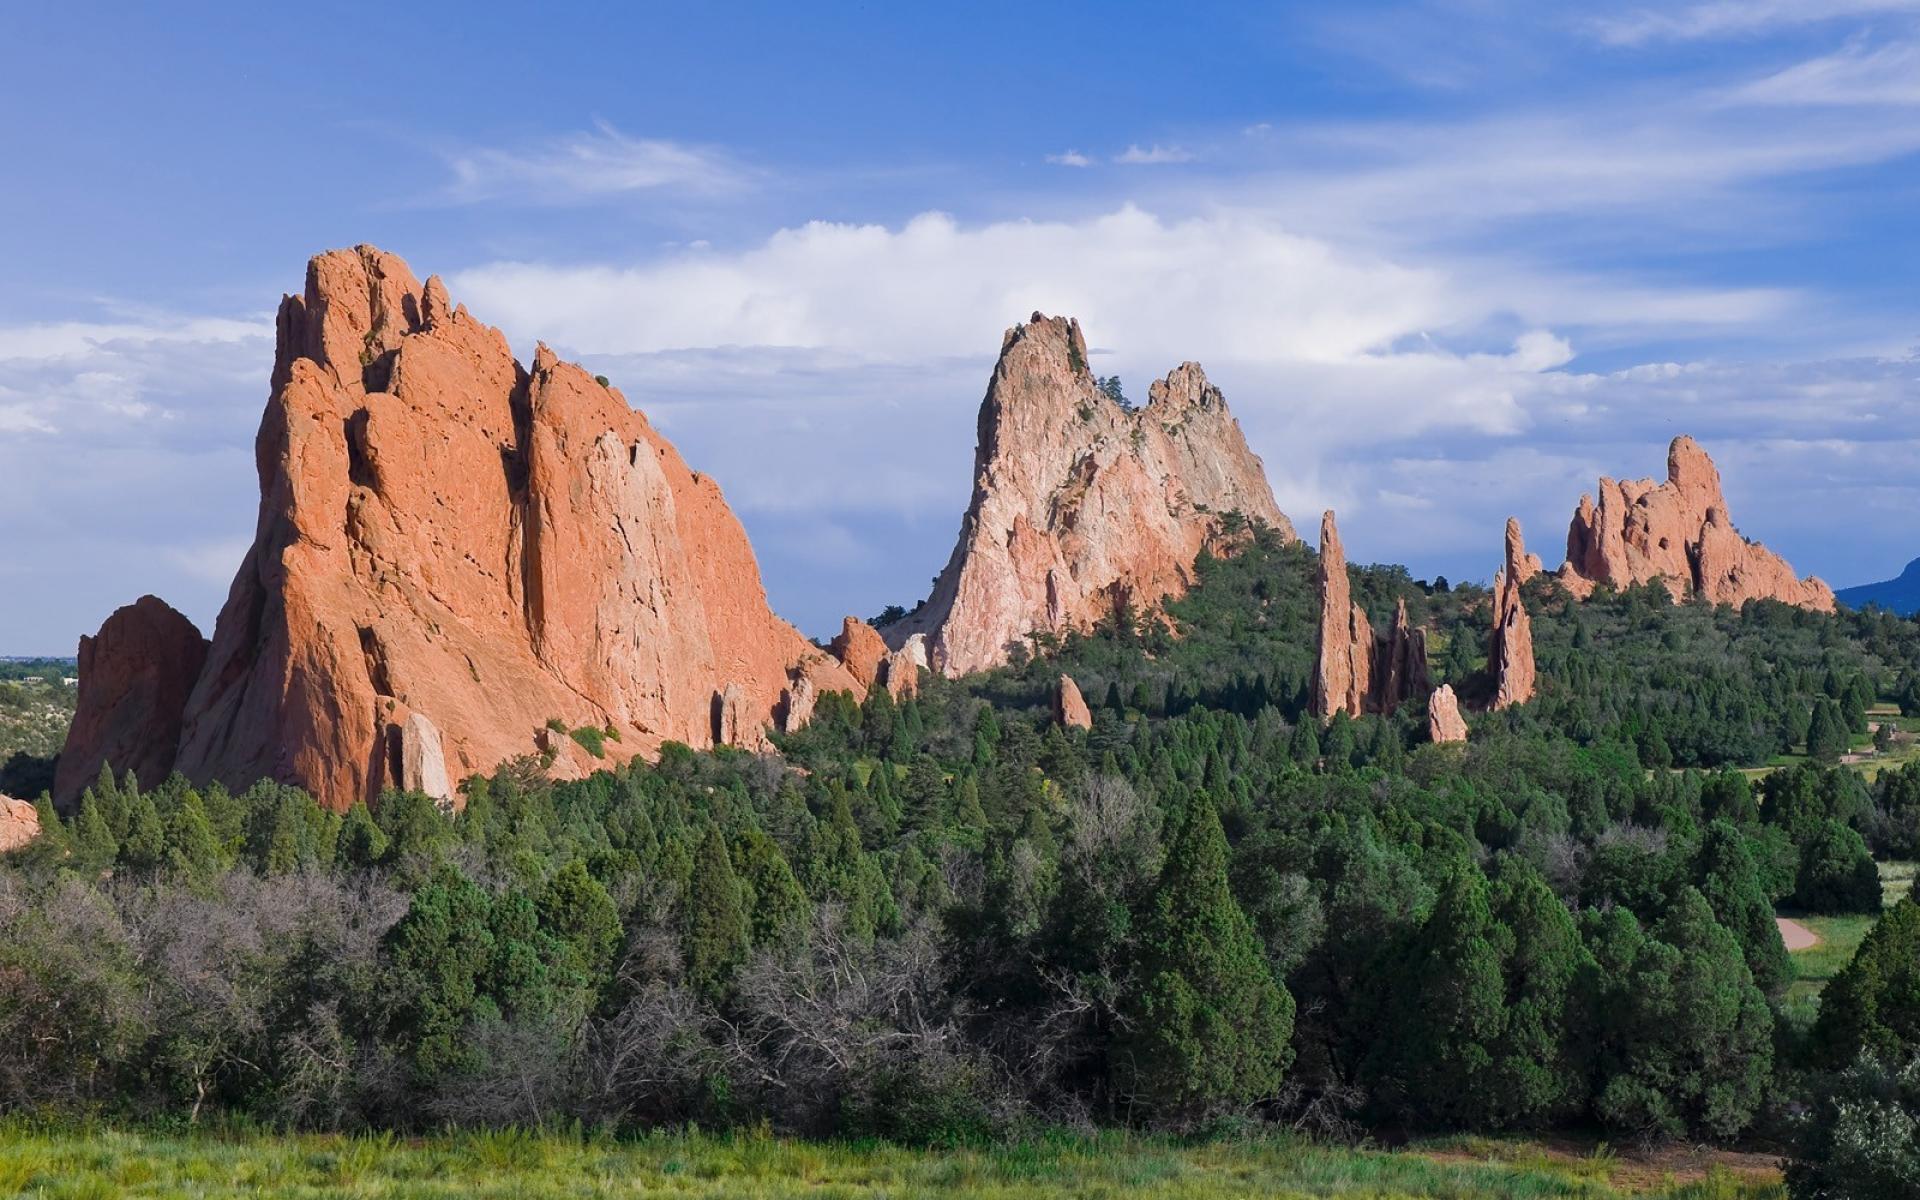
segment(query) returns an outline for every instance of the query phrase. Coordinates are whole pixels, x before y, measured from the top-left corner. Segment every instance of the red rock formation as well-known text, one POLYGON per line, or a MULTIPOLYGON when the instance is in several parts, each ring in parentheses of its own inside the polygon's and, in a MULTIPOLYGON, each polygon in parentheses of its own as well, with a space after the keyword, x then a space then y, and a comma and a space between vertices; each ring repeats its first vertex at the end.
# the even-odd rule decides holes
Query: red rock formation
POLYGON ((150 594, 112 613, 93 637, 81 637, 78 652, 78 691, 75 715, 57 766, 53 795, 63 809, 73 804, 106 762, 117 774, 131 770, 144 788, 156 787, 173 771, 184 710, 208 654, 208 642, 188 619, 150 594))
POLYGON ((1355 717, 1365 712, 1373 690, 1374 634, 1364 611, 1352 602, 1345 558, 1332 510, 1325 511, 1322 517, 1317 575, 1321 614, 1320 618, 1317 662, 1312 691, 1312 712, 1325 719, 1342 710, 1355 717))
POLYGON ((1583 495, 1569 528, 1567 560, 1557 575, 1568 589, 1583 598, 1602 582, 1617 589, 1660 579, 1679 600, 1695 594, 1713 603, 1741 605, 1752 599, 1769 598, 1820 611, 1832 611, 1836 602, 1830 587, 1817 578, 1799 579, 1788 563, 1761 545, 1741 538, 1728 517, 1718 470, 1706 452, 1690 437, 1680 436, 1669 445, 1667 481, 1599 479, 1597 505, 1591 495, 1583 495))
MULTIPOLYGON (((620 395, 542 347, 524 370, 500 333, 453 306, 437 277, 421 286, 400 259, 363 246, 314 258, 303 294, 282 301, 272 391, 255 446, 262 495, 255 540, 234 582, 175 740, 152 722, 134 739, 151 760, 239 789, 264 776, 303 786, 335 808, 409 781, 433 787, 532 751, 547 719, 618 731, 605 747, 612 760, 654 751, 665 739, 709 746, 723 724, 731 740, 755 745, 795 679, 858 691, 851 677, 770 612, 747 538, 713 481, 693 471, 620 395)), ((583 761, 561 745, 554 770, 579 771, 583 761)), ((82 690, 114 673, 82 666, 82 690)), ((139 710, 162 715, 180 706, 142 702, 139 710)))
POLYGON ((1404 600, 1397 603, 1394 619, 1380 652, 1375 655, 1372 711, 1391 714, 1401 703, 1428 692, 1430 685, 1425 629, 1411 626, 1404 600))
POLYGON ((25 846, 37 838, 40 831, 38 812, 33 804, 0 794, 0 855, 25 846))
POLYGON ((1489 652, 1489 666, 1494 676, 1494 697, 1491 708, 1498 710, 1530 700, 1537 689, 1530 618, 1521 596, 1522 581, 1539 570, 1538 560, 1526 553, 1518 519, 1509 518, 1506 526, 1504 565, 1493 581, 1493 629, 1489 652))
POLYGON ((1451 685, 1442 685, 1429 695, 1428 708, 1430 740, 1437 744, 1466 742, 1468 735, 1468 730, 1451 685))
POLYGON ((1092 727, 1092 715, 1078 686, 1071 677, 1063 673, 1059 677, 1053 700, 1053 712, 1056 721, 1065 728, 1088 729, 1092 727))
POLYGON ((1009 648, 1034 632, 1089 628, 1120 608, 1138 611, 1190 585, 1194 560, 1231 511, 1266 523, 1290 538, 1293 534, 1224 400, 1195 363, 1184 364, 1151 386, 1146 406, 1129 413, 1097 389, 1078 322, 1035 314, 1031 322, 1008 331, 979 416, 974 493, 953 555, 925 604, 886 631, 891 644, 924 632, 933 669, 952 676, 1003 664, 1009 648))
POLYGON ((1404 701, 1428 691, 1429 679, 1425 630, 1411 626, 1404 599, 1397 603, 1394 619, 1384 638, 1376 638, 1364 609, 1351 600, 1350 581, 1333 511, 1323 513, 1317 578, 1321 612, 1311 704, 1313 713, 1325 719, 1338 710, 1357 716, 1364 712, 1391 713, 1404 701))
POLYGON ((870 624, 853 616, 843 618, 842 631, 829 642, 829 650, 841 663, 863 691, 879 681, 889 653, 885 640, 870 624))
POLYGON ((885 661, 883 674, 885 687, 895 700, 903 700, 918 695, 920 665, 912 648, 904 646, 889 653, 885 661))

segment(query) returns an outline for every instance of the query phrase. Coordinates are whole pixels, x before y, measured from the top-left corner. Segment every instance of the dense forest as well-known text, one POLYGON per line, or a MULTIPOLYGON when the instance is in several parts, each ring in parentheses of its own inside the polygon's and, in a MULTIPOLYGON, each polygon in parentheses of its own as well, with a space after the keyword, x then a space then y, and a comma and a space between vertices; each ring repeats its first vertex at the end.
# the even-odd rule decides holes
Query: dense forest
MULTIPOLYGON (((106 770, 70 815, 40 806, 45 835, 0 868, 0 1108, 204 1119, 212 1111, 295 1128, 403 1128, 572 1121, 627 1128, 678 1122, 947 1142, 1050 1126, 1132 1125, 1201 1130, 1272 1121, 1328 1138, 1577 1127, 1624 1139, 1756 1140, 1797 1147, 1795 1195, 1897 1196, 1920 1171, 1920 898, 1900 899, 1817 1003, 1797 1002, 1774 912, 1880 913, 1876 859, 1920 854, 1920 765, 1864 776, 1837 763, 1883 701, 1920 712, 1920 624, 1887 615, 1675 604, 1656 586, 1574 602, 1548 577, 1528 583, 1542 689, 1532 704, 1475 718, 1467 746, 1431 746, 1420 707, 1322 725, 1305 716, 1317 614, 1311 550, 1254 529, 1243 553, 1199 563, 1200 585, 1158 614, 1035 646, 1005 669, 956 681, 928 678, 915 698, 829 696, 774 755, 668 747, 659 759, 556 784, 533 758, 468 781, 458 814, 406 793, 333 815, 296 790, 263 781, 241 795, 176 779, 149 791, 106 770), (1050 700, 1065 671, 1095 711, 1090 731, 1056 724, 1050 700)), ((1429 630, 1436 676, 1471 702, 1482 695, 1489 594, 1385 567, 1352 568, 1353 594, 1381 623, 1398 600, 1429 630)))

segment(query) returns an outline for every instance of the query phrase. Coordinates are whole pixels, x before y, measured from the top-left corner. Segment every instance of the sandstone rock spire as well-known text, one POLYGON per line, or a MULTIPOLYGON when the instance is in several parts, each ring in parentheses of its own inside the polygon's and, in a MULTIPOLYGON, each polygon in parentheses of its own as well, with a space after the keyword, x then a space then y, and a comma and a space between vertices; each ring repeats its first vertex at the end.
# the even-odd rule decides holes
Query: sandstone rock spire
POLYGON ((1196 363, 1185 363, 1151 386, 1145 407, 1125 409, 1097 387, 1078 322, 1035 314, 1029 323, 1009 329, 979 414, 973 493, 954 552, 924 605, 885 631, 890 645, 925 633, 932 668, 950 677, 998 665, 1032 632, 1089 628, 1118 609, 1143 610, 1188 587, 1197 553, 1224 530, 1229 512, 1265 523, 1291 539, 1292 528, 1276 505, 1262 469, 1221 396, 1196 363))
MULTIPOLYGON (((304 787, 339 808, 411 780, 437 785, 426 729, 437 730, 449 782, 533 750, 546 722, 610 729, 608 760, 653 752, 667 739, 708 746, 722 726, 743 744, 757 743, 780 701, 804 674, 815 688, 862 690, 843 669, 770 611, 747 538, 712 480, 694 471, 620 394, 541 346, 527 368, 516 362, 503 336, 452 303, 438 278, 421 284, 399 258, 366 245, 313 258, 302 294, 282 300, 271 392, 255 445, 261 499, 254 543, 241 564, 178 727, 177 756, 163 728, 143 735, 143 748, 195 779, 244 788, 263 776, 304 787)), ((69 743, 77 771, 99 755, 83 741, 69 743)), ((586 770, 583 764, 562 746, 555 771, 586 770)), ((83 729, 101 709, 83 703, 83 729)))
POLYGON ((1790 565, 1762 545, 1744 540, 1730 522, 1717 466, 1693 438, 1682 435, 1670 443, 1666 481, 1599 479, 1597 496, 1583 495, 1569 526, 1566 561, 1557 576, 1576 595, 1585 597, 1600 583, 1619 588, 1660 580, 1678 600, 1697 595, 1711 602, 1738 605, 1764 597, 1819 611, 1833 611, 1835 600, 1830 587, 1817 578, 1798 579, 1790 565))
POLYGON ((1518 519, 1509 517, 1506 527, 1504 564, 1494 581, 1493 626, 1488 665, 1494 676, 1494 696, 1491 707, 1496 710, 1531 700, 1537 687, 1530 619, 1521 595, 1522 583, 1539 569, 1537 560, 1526 553, 1518 519))
POLYGON ((1352 601, 1345 557, 1332 510, 1326 510, 1321 521, 1317 575, 1320 612, 1317 661, 1311 703, 1314 714, 1326 719, 1341 710, 1355 717, 1364 712, 1373 689, 1374 635, 1364 611, 1352 601))

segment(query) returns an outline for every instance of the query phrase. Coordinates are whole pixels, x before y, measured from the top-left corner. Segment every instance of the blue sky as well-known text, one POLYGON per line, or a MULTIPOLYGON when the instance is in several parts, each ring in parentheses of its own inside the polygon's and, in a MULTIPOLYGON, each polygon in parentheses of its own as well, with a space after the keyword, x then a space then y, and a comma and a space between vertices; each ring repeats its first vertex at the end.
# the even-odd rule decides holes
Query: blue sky
POLYGON ((1350 556, 1466 579, 1490 575, 1509 512, 1553 563, 1575 500, 1598 476, 1659 474, 1669 437, 1691 431, 1720 461, 1737 524, 1837 586, 1890 576, 1920 551, 1915 453, 1920 430, 1920 0, 1723 0, 1658 5, 1434 2, 1326 5, 574 6, 561 13, 469 7, 41 6, 13 11, 0 56, 0 481, 0 653, 65 652, 118 604, 154 591, 209 628, 253 526, 252 439, 267 386, 273 307, 317 250, 368 241, 400 254, 530 353, 536 337, 608 374, 726 491, 753 537, 775 606, 810 632, 920 596, 946 558, 968 493, 974 416, 1003 328, 1037 309, 1080 316, 1102 373, 1119 373, 1132 396, 1183 359, 1199 360, 1226 393, 1297 525, 1335 506, 1350 556))

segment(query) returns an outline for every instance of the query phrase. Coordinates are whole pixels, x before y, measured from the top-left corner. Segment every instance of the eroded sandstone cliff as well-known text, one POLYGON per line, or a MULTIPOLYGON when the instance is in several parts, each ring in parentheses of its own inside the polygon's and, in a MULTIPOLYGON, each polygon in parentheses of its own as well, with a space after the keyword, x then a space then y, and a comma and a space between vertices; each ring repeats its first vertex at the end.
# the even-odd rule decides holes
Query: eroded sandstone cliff
MULTIPOLYGON (((761 744, 767 726, 825 689, 864 690, 839 664, 770 612, 747 537, 713 481, 697 472, 615 391, 541 346, 529 368, 516 362, 502 334, 453 305, 437 277, 420 284, 400 259, 367 246, 315 257, 303 293, 282 300, 270 399, 255 444, 261 499, 256 531, 189 697, 157 702, 143 760, 239 788, 265 777, 301 785, 337 808, 403 783, 434 789, 538 748, 547 722, 604 730, 607 761, 653 751, 663 742, 761 744)), ((546 740, 552 769, 565 775, 603 765, 566 737, 546 740)), ((123 748, 68 742, 78 773, 105 754, 121 767, 123 748)), ((78 730, 91 719, 84 693, 78 730)))
POLYGON ((1659 580, 1680 600, 1696 595, 1715 603, 1738 605, 1764 597, 1820 611, 1832 611, 1836 602, 1831 588, 1817 577, 1799 578, 1787 562, 1760 544, 1745 540, 1730 523, 1717 466, 1693 438, 1681 435, 1670 443, 1666 481, 1599 479, 1596 496, 1583 494, 1569 527, 1566 561, 1557 576, 1568 589, 1583 598, 1601 583, 1617 588, 1659 580))
POLYGON ((1151 386, 1147 405, 1130 412, 1097 388, 1077 321, 1039 315, 1008 331, 979 415, 973 493, 955 550, 925 604, 884 631, 893 646, 914 634, 926 635, 931 668, 951 676, 999 665, 1030 633, 1089 628, 1117 610, 1146 608, 1189 586, 1195 559, 1233 512, 1294 536, 1223 397, 1195 363, 1185 363, 1151 386))

